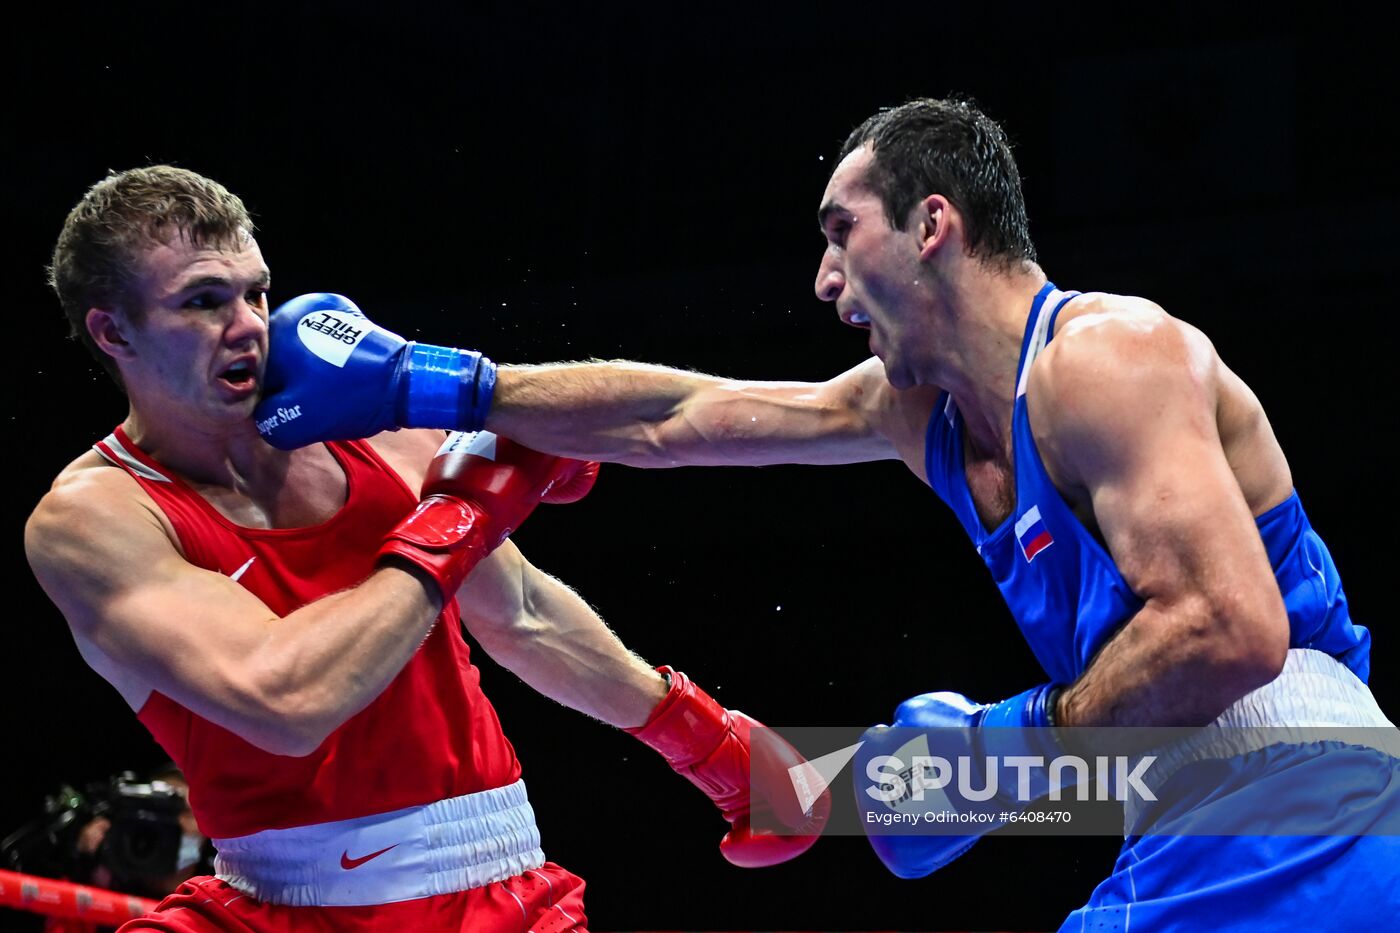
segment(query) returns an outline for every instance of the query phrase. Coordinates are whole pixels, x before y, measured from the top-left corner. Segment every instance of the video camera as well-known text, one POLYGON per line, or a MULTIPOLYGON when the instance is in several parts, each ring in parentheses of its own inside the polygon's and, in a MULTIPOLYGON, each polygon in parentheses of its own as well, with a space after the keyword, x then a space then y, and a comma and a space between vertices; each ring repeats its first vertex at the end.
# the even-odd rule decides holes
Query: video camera
MULTIPOLYGON (((176 787, 159 779, 140 784, 133 772, 125 772, 104 783, 93 783, 82 793, 67 785, 45 799, 43 815, 0 841, 0 866, 16 871, 92 884, 94 872, 101 865, 112 876, 108 887, 130 893, 160 893, 162 883, 191 861, 179 818, 187 807, 183 793, 176 787), (94 853, 80 851, 79 839, 84 829, 101 817, 111 823, 94 853)), ((212 847, 205 841, 198 854, 199 863, 212 862, 212 847)))

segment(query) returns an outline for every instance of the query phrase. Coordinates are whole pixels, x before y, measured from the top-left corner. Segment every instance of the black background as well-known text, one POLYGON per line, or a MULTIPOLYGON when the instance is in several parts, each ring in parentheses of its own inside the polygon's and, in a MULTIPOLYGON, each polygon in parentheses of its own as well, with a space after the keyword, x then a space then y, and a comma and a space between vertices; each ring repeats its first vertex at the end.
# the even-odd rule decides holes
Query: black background
MULTIPOLYGON (((26 573, 20 527, 55 472, 124 416, 123 399, 65 333, 42 270, 67 209, 108 170, 167 160, 220 179, 250 204, 279 298, 321 289, 347 293, 383 325, 431 342, 477 347, 508 363, 623 356, 748 378, 821 380, 860 361, 866 345, 811 294, 821 243, 813 217, 839 141, 871 111, 915 96, 972 93, 1015 139, 1041 262, 1060 287, 1146 295, 1206 331, 1267 408, 1314 524, 1332 547, 1358 619, 1375 634, 1373 690, 1392 715, 1400 705, 1385 579, 1393 573, 1392 413, 1395 169, 1386 139, 1396 112, 1393 28, 1336 7, 1310 20, 1185 6, 1093 15, 1048 6, 957 9, 938 4, 718 7, 311 5, 269 7, 144 4, 118 9, 49 4, 7 24, 3 142, 9 288, 4 552, 11 595, 3 633, 4 705, 0 831, 37 813, 44 793, 161 757, 118 696, 83 665, 59 616, 26 573)), ((720 699, 777 726, 880 722, 908 694, 948 688, 993 701, 1044 679, 952 516, 897 463, 834 468, 642 471, 611 467, 587 502, 539 514, 516 539, 535 562, 576 586, 647 659, 681 668, 720 699)), ((542 700, 478 654, 485 682, 524 764, 549 856, 589 879, 589 916, 596 929, 1054 927, 1111 868, 1115 839, 991 839, 931 879, 903 883, 886 874, 862 839, 829 838, 797 862, 758 873, 731 868, 714 849, 724 826, 707 802, 631 739, 542 700)))

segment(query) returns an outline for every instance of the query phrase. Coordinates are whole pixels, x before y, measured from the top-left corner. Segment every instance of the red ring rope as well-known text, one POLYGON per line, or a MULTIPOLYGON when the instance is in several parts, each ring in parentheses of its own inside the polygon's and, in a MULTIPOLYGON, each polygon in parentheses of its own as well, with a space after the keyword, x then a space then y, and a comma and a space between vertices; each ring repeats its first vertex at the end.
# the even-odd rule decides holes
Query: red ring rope
POLYGON ((83 920, 101 924, 119 925, 132 918, 141 916, 155 909, 157 901, 59 880, 0 870, 0 907, 9 907, 51 916, 83 920))

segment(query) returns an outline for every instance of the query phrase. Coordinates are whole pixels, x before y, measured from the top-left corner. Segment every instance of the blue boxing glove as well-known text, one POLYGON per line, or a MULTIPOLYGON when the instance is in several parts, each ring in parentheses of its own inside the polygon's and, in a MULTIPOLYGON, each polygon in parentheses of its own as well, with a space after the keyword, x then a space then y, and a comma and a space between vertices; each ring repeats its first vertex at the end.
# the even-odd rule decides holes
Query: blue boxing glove
POLYGON ((293 298, 274 311, 269 322, 269 352, 263 394, 254 414, 259 432, 273 447, 289 450, 320 441, 365 438, 395 427, 425 427, 470 431, 483 428, 497 376, 495 365, 480 353, 410 342, 370 321, 347 297, 322 292, 293 298))
POLYGON ((899 705, 892 725, 867 729, 856 758, 856 799, 863 826, 879 859, 896 875, 903 878, 924 877, 962 855, 985 833, 1002 825, 1001 813, 1020 810, 1051 789, 1049 763, 1062 753, 1053 728, 1053 703, 1059 688, 1047 683, 995 705, 976 704, 956 692, 940 692, 916 696, 899 705))

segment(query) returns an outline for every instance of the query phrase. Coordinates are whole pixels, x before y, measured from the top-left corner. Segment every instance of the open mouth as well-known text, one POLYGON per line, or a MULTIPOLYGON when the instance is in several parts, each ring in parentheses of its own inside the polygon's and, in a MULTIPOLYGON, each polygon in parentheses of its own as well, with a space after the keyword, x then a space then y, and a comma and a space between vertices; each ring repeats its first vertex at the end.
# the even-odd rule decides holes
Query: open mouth
POLYGON ((219 380, 238 390, 250 390, 256 385, 256 372, 249 362, 240 362, 234 364, 218 375, 219 380))

